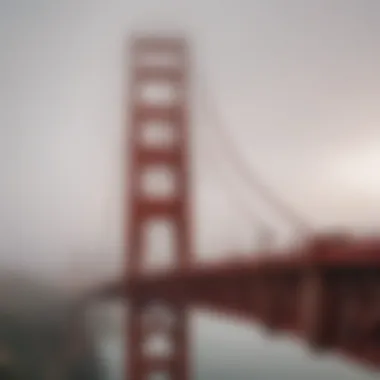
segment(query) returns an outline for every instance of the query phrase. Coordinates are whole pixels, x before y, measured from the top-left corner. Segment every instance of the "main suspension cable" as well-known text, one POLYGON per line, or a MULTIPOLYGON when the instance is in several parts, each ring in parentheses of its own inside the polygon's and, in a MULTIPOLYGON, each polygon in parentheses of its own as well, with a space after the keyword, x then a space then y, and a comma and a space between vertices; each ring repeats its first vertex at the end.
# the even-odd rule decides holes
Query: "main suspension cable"
MULTIPOLYGON (((241 192, 239 192, 236 181, 234 181, 225 169, 227 167, 222 168, 217 164, 221 162, 220 158, 224 159, 225 157, 220 150, 217 149, 218 146, 215 140, 206 135, 209 139, 201 141, 207 141, 207 160, 217 170, 212 172, 219 177, 220 182, 226 185, 225 187, 227 195, 239 210, 240 213, 247 222, 248 223, 258 229, 267 231, 270 230, 269 223, 259 216, 256 210, 255 211, 242 199, 241 192)), ((205 132, 209 131, 208 127, 205 132)), ((205 124, 208 124, 207 119, 205 124)))
POLYGON ((214 121, 209 123, 214 130, 216 136, 223 147, 224 152, 228 155, 231 163, 233 163, 241 179, 248 185, 250 189, 261 197, 265 201, 285 220, 295 226, 297 230, 307 233, 311 230, 309 223, 291 208, 282 200, 266 185, 259 179, 257 174, 252 172, 252 171, 240 157, 238 150, 234 144, 232 139, 229 135, 225 126, 218 117, 218 113, 216 111, 216 106, 212 107, 213 102, 210 101, 210 95, 207 90, 202 77, 201 101, 203 108, 203 112, 208 115, 208 119, 214 121))

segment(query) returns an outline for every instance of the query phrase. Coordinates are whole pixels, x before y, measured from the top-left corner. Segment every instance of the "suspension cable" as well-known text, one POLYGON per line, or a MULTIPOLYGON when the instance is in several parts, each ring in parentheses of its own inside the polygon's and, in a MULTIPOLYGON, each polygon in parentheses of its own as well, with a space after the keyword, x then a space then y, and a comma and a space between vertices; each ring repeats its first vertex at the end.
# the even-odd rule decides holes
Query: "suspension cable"
POLYGON ((239 210, 244 219, 251 225, 253 225, 260 230, 270 231, 270 227, 266 221, 258 215, 257 211, 254 211, 251 207, 247 207, 247 203, 242 199, 241 194, 239 194, 238 188, 235 181, 228 176, 228 172, 224 170, 220 170, 221 168, 217 163, 221 162, 219 158, 225 158, 225 156, 216 148, 220 146, 214 143, 216 139, 208 138, 207 145, 207 158, 209 163, 215 164, 214 167, 218 169, 212 173, 214 174, 216 173, 219 178, 219 181, 226 184, 227 194, 231 200, 236 206, 239 210))
POLYGON ((228 155, 230 160, 234 165, 237 170, 237 172, 250 189, 261 197, 265 201, 285 220, 295 226, 299 230, 305 233, 309 232, 311 228, 308 222, 307 222, 274 193, 274 192, 259 179, 257 174, 252 172, 252 171, 240 157, 238 150, 234 144, 225 127, 218 117, 218 113, 216 111, 216 107, 211 107, 210 95, 206 90, 205 81, 200 81, 203 85, 201 93, 201 102, 203 107, 203 111, 207 114, 209 119, 214 121, 209 124, 214 128, 216 137, 218 138, 223 147, 224 152, 228 155))

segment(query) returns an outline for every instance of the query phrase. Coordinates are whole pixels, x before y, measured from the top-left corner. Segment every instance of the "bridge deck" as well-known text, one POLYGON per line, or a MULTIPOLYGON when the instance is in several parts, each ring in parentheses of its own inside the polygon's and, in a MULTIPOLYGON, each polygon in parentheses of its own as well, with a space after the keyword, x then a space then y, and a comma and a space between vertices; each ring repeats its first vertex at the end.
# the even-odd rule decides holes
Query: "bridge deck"
POLYGON ((380 368, 380 239, 349 240, 333 238, 335 239, 317 239, 304 245, 300 245, 289 252, 278 253, 264 252, 249 259, 243 258, 205 265, 195 265, 186 270, 180 271, 176 270, 156 271, 129 278, 126 282, 120 281, 107 284, 96 292, 96 296, 134 298, 142 302, 161 301, 205 308, 263 324, 270 332, 291 332, 307 341, 313 349, 339 351, 355 359, 380 368))

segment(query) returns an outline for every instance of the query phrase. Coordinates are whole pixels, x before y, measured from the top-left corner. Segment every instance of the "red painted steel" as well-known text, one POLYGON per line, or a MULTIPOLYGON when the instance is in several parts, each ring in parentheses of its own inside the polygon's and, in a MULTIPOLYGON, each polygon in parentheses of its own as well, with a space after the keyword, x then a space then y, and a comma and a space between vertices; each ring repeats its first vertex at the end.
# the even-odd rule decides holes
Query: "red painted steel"
MULTIPOLYGON (((162 218, 173 226, 173 268, 183 270, 188 266, 190 249, 188 205, 189 174, 187 149, 188 145, 187 131, 188 127, 188 61, 186 41, 180 38, 172 38, 143 36, 134 39, 132 43, 132 59, 130 112, 131 134, 128 156, 131 161, 130 172, 128 178, 130 192, 129 196, 127 258, 125 275, 127 284, 130 278, 141 276, 146 268, 145 262, 149 255, 146 235, 149 222, 158 218, 162 218), (143 179, 144 174, 149 170, 162 171, 166 175, 172 174, 174 184, 169 194, 149 194, 143 179), (156 94, 159 100, 146 98, 156 85, 161 86, 165 85, 172 94, 165 104, 158 103, 164 94, 156 94), (164 135, 169 136, 169 141, 159 141, 164 135), (147 136, 150 131, 155 140, 150 141, 147 136)), ((129 316, 127 326, 127 339, 128 343, 127 356, 128 361, 126 377, 129 380, 148 380, 159 374, 173 380, 186 380, 188 375, 187 360, 187 316, 181 300, 172 300, 171 304, 163 303, 158 308, 151 305, 158 300, 154 297, 141 297, 140 293, 131 291, 129 302, 129 316), (147 352, 147 347, 154 337, 164 338, 172 352, 155 354, 147 352), (172 320, 169 327, 166 319, 159 318, 164 308, 172 320)))

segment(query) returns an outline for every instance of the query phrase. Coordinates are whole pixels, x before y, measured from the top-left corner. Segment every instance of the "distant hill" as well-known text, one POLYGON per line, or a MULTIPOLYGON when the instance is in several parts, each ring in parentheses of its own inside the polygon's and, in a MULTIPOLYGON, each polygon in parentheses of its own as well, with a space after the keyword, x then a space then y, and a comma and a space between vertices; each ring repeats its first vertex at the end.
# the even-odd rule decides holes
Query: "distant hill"
MULTIPOLYGON (((0 348, 5 347, 10 353, 12 360, 21 380, 25 379, 32 380, 43 380, 46 364, 50 362, 63 337, 65 324, 65 318, 70 307, 71 301, 63 291, 52 284, 37 279, 25 273, 0 272, 0 348)), ((95 359, 91 359, 92 364, 85 365, 96 367, 95 359)), ((81 380, 85 380, 87 378, 80 376, 81 380)), ((90 380, 96 377, 86 377, 90 380)))
POLYGON ((26 273, 4 271, 0 271, 0 312, 5 311, 8 313, 16 313, 21 316, 21 314, 27 317, 38 316, 48 310, 53 311, 57 309, 60 311, 69 305, 69 298, 65 295, 63 291, 51 283, 47 283, 38 279, 34 278, 26 273))

